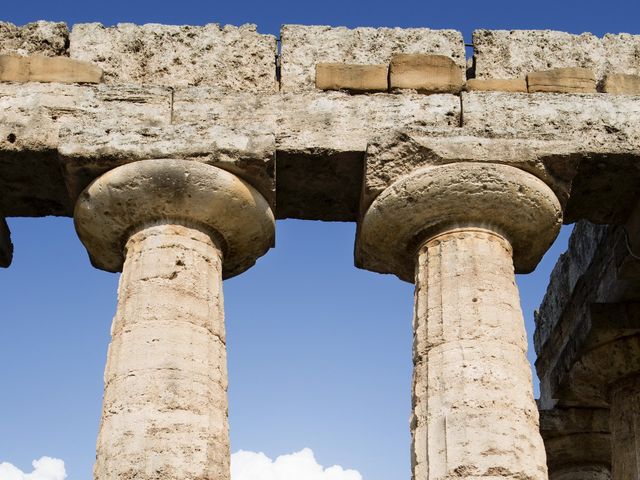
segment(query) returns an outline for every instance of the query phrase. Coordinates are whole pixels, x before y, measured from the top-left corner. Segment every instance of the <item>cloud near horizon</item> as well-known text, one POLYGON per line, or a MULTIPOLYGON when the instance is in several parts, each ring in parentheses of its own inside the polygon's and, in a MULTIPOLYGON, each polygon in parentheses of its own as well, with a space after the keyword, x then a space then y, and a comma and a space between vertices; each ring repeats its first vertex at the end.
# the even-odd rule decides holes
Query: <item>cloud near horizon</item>
POLYGON ((0 480, 65 480, 67 477, 64 464, 62 460, 44 456, 39 459, 32 462, 33 472, 29 473, 25 473, 13 465, 6 462, 0 463, 0 480))
POLYGON ((273 461, 263 453, 258 453, 240 450, 231 456, 231 480, 362 480, 361 474, 355 470, 346 470, 337 465, 325 469, 317 463, 313 452, 309 447, 292 454, 279 456, 273 461))
MULTIPOLYGON (((344 469, 337 465, 325 469, 317 463, 313 452, 309 447, 292 454, 279 456, 274 460, 261 453, 240 450, 231 456, 231 474, 232 480, 363 480, 361 475, 357 470, 344 469)), ((67 477, 63 460, 47 457, 42 457, 38 460, 34 460, 32 464, 34 469, 32 473, 25 473, 10 463, 0 463, 0 480, 65 480, 67 477)))

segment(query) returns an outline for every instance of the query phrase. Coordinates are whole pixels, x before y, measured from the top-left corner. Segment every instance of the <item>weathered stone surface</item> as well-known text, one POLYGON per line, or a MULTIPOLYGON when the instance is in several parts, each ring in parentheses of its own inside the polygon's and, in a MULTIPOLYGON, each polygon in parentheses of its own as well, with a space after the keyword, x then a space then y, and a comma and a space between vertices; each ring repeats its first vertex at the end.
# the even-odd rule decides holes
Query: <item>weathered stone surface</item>
POLYGON ((257 98, 250 95, 222 96, 209 88, 176 89, 174 100, 173 113, 175 122, 207 122, 237 128, 262 128, 266 125, 274 125, 277 148, 277 217, 349 221, 357 219, 362 177, 364 152, 372 139, 392 129, 410 125, 422 125, 428 128, 456 129, 460 121, 460 100, 452 95, 421 95, 417 94, 395 95, 386 94, 354 95, 339 92, 292 94, 257 98))
POLYGON ((493 479, 500 477, 542 480, 547 478, 544 447, 538 429, 538 415, 532 392, 531 375, 526 356, 527 344, 517 288, 514 279, 511 245, 503 237, 483 229, 463 228, 433 237, 420 248, 416 269, 414 332, 413 414, 411 423, 413 436, 412 457, 413 479, 436 480, 447 478, 493 479))
POLYGON ((577 68, 561 68, 536 72, 532 72, 527 75, 527 85, 529 93, 549 92, 560 93, 596 93, 596 79, 592 70, 584 68, 577 68))
POLYGON ((141 228, 126 241, 126 260, 120 281, 117 312, 114 318, 105 374, 105 389, 94 476, 98 480, 117 478, 137 478, 141 479, 176 478, 191 480, 210 478, 228 480, 230 476, 227 410, 227 376, 222 281, 222 250, 211 237, 197 229, 169 223, 141 228))
POLYGON ((510 79, 477 79, 476 78, 467 80, 465 87, 465 91, 499 91, 503 92, 528 93, 526 79, 522 78, 510 79))
POLYGON ((70 57, 77 59, 92 62, 104 69, 105 81, 109 83, 131 83, 169 86, 206 85, 213 86, 222 92, 236 92, 273 93, 277 91, 275 60, 276 50, 276 40, 274 36, 258 34, 254 25, 238 27, 209 24, 201 27, 191 26, 182 26, 118 24, 114 27, 105 27, 100 24, 75 24, 70 35, 70 57))
POLYGON ((388 65, 366 65, 335 63, 320 63, 316 65, 316 75, 315 80, 316 88, 323 90, 345 90, 355 92, 383 92, 388 90, 388 65))
POLYGON ((0 217, 0 267, 6 268, 11 264, 13 252, 13 247, 10 236, 10 231, 8 226, 4 218, 0 217))
POLYGON ((197 161, 225 169, 246 180, 266 198, 271 205, 275 206, 275 134, 212 126, 202 123, 185 123, 159 126, 133 125, 129 122, 113 121, 88 125, 84 123, 71 123, 61 128, 58 152, 63 167, 70 200, 74 202, 82 190, 94 179, 109 170, 123 164, 153 158, 171 158, 197 161))
POLYGON ((11 55, 0 55, 0 81, 9 82, 46 82, 69 83, 100 83, 103 74, 101 69, 90 63, 75 60, 64 57, 48 57, 36 55, 26 57, 11 55))
POLYGON ((322 63, 388 64, 394 53, 411 53, 438 54, 452 57, 461 70, 465 68, 465 54, 464 41, 461 33, 453 30, 445 30, 385 28, 364 28, 348 29, 344 27, 284 25, 281 31, 282 46, 281 73, 281 87, 283 92, 297 92, 313 90, 316 64, 322 63))
POLYGON ((513 249, 513 263, 517 272, 531 272, 558 234, 562 218, 561 206, 552 190, 537 177, 511 166, 476 162, 462 162, 419 168, 400 178, 375 198, 362 217, 359 226, 355 252, 356 266, 381 273, 392 273, 409 283, 413 280, 415 264, 414 254, 421 241, 437 232, 458 226, 470 225, 474 226, 491 225, 509 241, 513 249))
POLYGON ((584 478, 598 480, 610 478, 611 460, 611 438, 609 422, 609 409, 573 408, 556 408, 551 410, 540 410, 540 431, 545 443, 550 479, 563 478, 580 480, 584 478), (606 473, 607 477, 598 476, 606 473))
POLYGON ((125 253, 122 248, 132 227, 172 219, 187 219, 192 225, 202 225, 214 233, 224 252, 223 278, 229 278, 246 270, 274 244, 275 223, 271 209, 265 199, 251 186, 234 175, 222 169, 199 162, 171 159, 151 159, 126 164, 109 171, 92 183, 80 196, 74 210, 77 233, 89 253, 93 266, 108 271, 120 271, 125 260, 125 253))
POLYGON ((618 382, 612 387, 611 400, 612 454, 612 480, 622 480, 640 478, 640 461, 638 447, 640 439, 640 375, 636 375, 618 382))
POLYGON ((601 39, 589 33, 578 35, 562 32, 546 30, 475 30, 473 35, 476 78, 520 78, 531 72, 556 68, 579 67, 593 69, 599 82, 608 73, 640 74, 639 50, 637 46, 640 42, 640 35, 631 35, 627 34, 613 35, 609 34, 601 39))
POLYGON ((612 94, 635 95, 640 95, 640 75, 610 74, 605 77, 603 85, 603 92, 612 94))
POLYGON ((18 26, 5 22, 0 22, 0 55, 9 54, 13 54, 25 56, 35 54, 50 56, 64 56, 69 55, 67 51, 69 39, 69 34, 66 23, 39 21, 22 26, 18 26))
POLYGON ((590 95, 573 95, 539 94, 521 95, 493 92, 462 92, 463 126, 471 135, 494 138, 524 138, 544 140, 562 140, 576 147, 551 157, 547 161, 558 175, 574 179, 565 211, 565 222, 572 223, 580 219, 601 223, 614 223, 625 219, 635 202, 636 193, 640 185, 640 178, 637 166, 640 150, 640 99, 627 96, 623 97, 598 94, 590 95))
POLYGON ((442 55, 408 54, 394 54, 391 58, 389 70, 389 88, 394 89, 412 89, 422 93, 449 93, 456 94, 461 91, 464 83, 464 71, 452 58, 442 55))

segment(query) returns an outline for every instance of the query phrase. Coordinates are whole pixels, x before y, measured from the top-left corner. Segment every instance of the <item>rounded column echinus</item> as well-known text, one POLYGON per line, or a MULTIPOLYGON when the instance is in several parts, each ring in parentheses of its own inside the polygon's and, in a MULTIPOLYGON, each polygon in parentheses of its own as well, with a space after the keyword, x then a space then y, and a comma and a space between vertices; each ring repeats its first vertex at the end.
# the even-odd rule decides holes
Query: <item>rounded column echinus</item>
POLYGON ((531 272, 554 240, 561 226, 561 207, 553 191, 537 177, 511 166, 469 162, 421 168, 395 182, 373 201, 361 221, 357 246, 357 260, 360 266, 375 271, 395 274, 407 281, 415 280, 413 409, 412 416, 412 467, 414 480, 485 479, 542 480, 547 478, 545 449, 539 430, 538 411, 533 397, 531 372, 527 357, 527 341, 514 272, 531 272))
POLYGON ((203 163, 181 160, 145 160, 124 165, 106 173, 93 182, 80 196, 75 207, 75 224, 79 237, 87 249, 94 266, 107 271, 122 271, 105 374, 105 389, 94 476, 95 480, 151 479, 228 480, 230 476, 230 458, 227 413, 227 375, 222 280, 245 271, 273 245, 275 225, 273 214, 266 200, 251 186, 231 173, 203 163))

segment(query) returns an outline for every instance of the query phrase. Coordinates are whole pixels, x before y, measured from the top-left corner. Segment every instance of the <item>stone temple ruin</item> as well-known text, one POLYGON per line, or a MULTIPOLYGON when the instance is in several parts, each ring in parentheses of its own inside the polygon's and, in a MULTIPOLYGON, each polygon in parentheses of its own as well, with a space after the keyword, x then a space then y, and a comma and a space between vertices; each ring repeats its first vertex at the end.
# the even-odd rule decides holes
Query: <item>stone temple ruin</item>
MULTIPOLYGON (((547 31, 474 31, 472 59, 467 60, 462 34, 454 30, 345 28, 284 25, 279 40, 252 27, 77 24, 69 31, 65 24, 40 22, 20 27, 0 23, 0 212, 1 216, 70 216, 95 268, 122 273, 106 368, 103 413, 97 447, 95 479, 229 479, 226 358, 222 279, 240 274, 274 246, 276 217, 357 222, 356 266, 415 283, 412 476, 416 479, 637 480, 640 476, 640 211, 640 36, 622 34, 599 37, 547 31), (558 262, 536 321, 535 343, 542 398, 534 401, 524 326, 514 272, 532 272, 564 223, 577 223, 568 251, 558 262)), ((8 267, 12 248, 4 219, 0 225, 0 259, 8 267)))

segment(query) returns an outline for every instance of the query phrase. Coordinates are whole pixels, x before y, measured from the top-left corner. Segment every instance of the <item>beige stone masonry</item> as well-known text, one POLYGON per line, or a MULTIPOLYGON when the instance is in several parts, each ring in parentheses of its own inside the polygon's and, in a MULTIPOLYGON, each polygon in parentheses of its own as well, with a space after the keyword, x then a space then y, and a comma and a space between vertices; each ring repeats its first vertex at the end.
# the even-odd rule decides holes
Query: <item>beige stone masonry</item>
POLYGON ((321 90, 345 90, 353 92, 386 92, 388 88, 388 69, 387 65, 363 65, 332 63, 321 63, 316 66, 316 87, 321 90))
POLYGON ((66 57, 48 57, 37 55, 26 57, 10 55, 0 55, 0 81, 9 82, 44 82, 67 83, 98 83, 102 81, 103 73, 100 68, 88 62, 73 60, 66 57))
POLYGON ((10 231, 5 219, 2 217, 0 217, 0 268, 6 268, 11 264, 13 251, 13 247, 10 236, 10 231))
POLYGON ((151 24, 139 25, 125 23, 110 27, 95 23, 74 25, 70 35, 69 53, 72 58, 95 63, 104 70, 106 82, 112 84, 132 83, 171 86, 205 85, 212 86, 223 92, 241 92, 248 91, 261 94, 277 92, 275 58, 277 51, 275 36, 258 34, 255 25, 244 25, 239 27, 210 24, 202 26, 182 26, 151 24))
POLYGON ((101 176, 80 195, 75 210, 76 229, 95 266, 107 270, 122 270, 118 292, 118 303, 105 372, 105 390, 94 474, 95 480, 133 479, 230 480, 230 457, 227 412, 227 375, 222 280, 246 270, 273 245, 275 221, 268 203, 255 189, 229 172, 196 161, 161 159, 128 163, 101 176))
POLYGON ((470 79, 466 81, 465 88, 466 91, 496 91, 520 93, 528 93, 526 79, 522 78, 523 79, 470 79))
POLYGON ((21 26, 17 26, 7 22, 0 22, 0 55, 10 54, 24 56, 37 54, 47 56, 68 56, 67 50, 69 39, 69 34, 66 23, 56 22, 38 21, 21 26))
POLYGON ((395 54, 391 57, 389 73, 389 83, 390 89, 412 89, 422 93, 447 93, 458 94, 463 88, 463 71, 452 58, 442 55, 408 54, 395 54))
POLYGON ((527 84, 529 93, 547 92, 556 93, 596 93, 596 79, 592 70, 584 68, 560 68, 549 70, 529 73, 527 76, 527 84))
POLYGON ((627 95, 640 95, 640 75, 612 74, 608 74, 603 83, 603 92, 605 93, 627 95))

